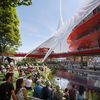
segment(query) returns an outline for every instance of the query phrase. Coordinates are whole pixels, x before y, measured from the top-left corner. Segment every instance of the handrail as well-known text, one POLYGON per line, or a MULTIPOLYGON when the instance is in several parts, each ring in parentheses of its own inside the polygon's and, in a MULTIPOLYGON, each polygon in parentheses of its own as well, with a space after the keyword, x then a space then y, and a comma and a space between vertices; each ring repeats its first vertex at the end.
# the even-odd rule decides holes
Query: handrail
POLYGON ((28 100, 44 100, 42 99, 30 96, 28 96, 26 97, 30 99, 28 100))
POLYGON ((95 74, 99 74, 100 76, 100 71, 95 71, 87 69, 73 68, 75 69, 71 68, 64 68, 67 70, 78 71, 82 72, 86 72, 95 74))

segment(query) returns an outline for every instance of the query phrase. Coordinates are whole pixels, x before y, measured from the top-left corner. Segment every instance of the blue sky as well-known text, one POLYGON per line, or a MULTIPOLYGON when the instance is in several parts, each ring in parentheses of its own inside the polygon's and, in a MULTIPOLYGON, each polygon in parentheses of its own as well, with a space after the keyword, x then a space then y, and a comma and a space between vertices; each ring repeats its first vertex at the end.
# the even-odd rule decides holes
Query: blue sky
MULTIPOLYGON (((59 1, 61 0, 32 0, 33 2, 31 6, 23 6, 17 7, 17 12, 20 22, 19 28, 20 30, 21 38, 22 42, 22 46, 19 48, 18 52, 28 52, 33 49, 34 49, 46 40, 56 31, 58 23, 60 17, 59 12, 59 1)), ((84 0, 62 0, 62 15, 65 22, 72 17, 75 13, 76 12, 79 10, 82 5, 84 0)))

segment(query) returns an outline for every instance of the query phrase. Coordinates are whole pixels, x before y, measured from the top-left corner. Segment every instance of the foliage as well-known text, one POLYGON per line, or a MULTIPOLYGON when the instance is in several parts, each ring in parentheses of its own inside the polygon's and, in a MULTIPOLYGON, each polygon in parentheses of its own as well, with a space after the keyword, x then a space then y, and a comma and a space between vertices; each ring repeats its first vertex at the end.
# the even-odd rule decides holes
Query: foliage
POLYGON ((3 63, 4 62, 0 61, 0 65, 3 65, 3 63))
POLYGON ((48 77, 48 78, 50 81, 53 80, 54 76, 55 75, 51 73, 53 72, 50 72, 47 77, 48 77))
POLYGON ((34 58, 26 57, 28 58, 25 58, 21 61, 25 64, 29 64, 27 63, 32 64, 36 63, 36 59, 34 58))
POLYGON ((56 68, 51 68, 52 74, 53 76, 56 72, 56 68))
POLYGON ((26 5, 27 6, 32 4, 32 0, 0 0, 0 7, 4 7, 13 6, 14 7, 22 5, 26 5))
POLYGON ((44 65, 47 66, 47 62, 43 62, 44 65))
POLYGON ((25 63, 19 61, 19 63, 18 61, 16 65, 19 66, 25 65, 25 63))
POLYGON ((22 5, 27 5, 27 6, 32 4, 32 0, 0 0, 0 53, 14 53, 20 45, 21 44, 19 30, 18 28, 19 22, 16 12, 16 7, 22 5))
POLYGON ((11 53, 9 52, 15 52, 16 50, 20 45, 21 44, 20 39, 19 29, 18 28, 19 22, 16 12, 16 8, 14 7, 5 7, 7 8, 0 7, 0 53, 9 53, 7 52, 11 53))

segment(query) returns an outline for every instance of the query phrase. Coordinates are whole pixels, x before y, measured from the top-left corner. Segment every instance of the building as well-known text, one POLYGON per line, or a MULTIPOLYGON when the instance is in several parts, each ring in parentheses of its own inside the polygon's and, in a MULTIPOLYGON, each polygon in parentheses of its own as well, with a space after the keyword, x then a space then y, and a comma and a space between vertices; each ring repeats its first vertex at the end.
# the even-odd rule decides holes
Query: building
POLYGON ((69 44, 69 50, 72 51, 80 51, 84 50, 95 49, 100 48, 100 5, 94 9, 89 15, 76 26, 74 27, 73 31, 72 31, 67 39, 67 43, 69 44))

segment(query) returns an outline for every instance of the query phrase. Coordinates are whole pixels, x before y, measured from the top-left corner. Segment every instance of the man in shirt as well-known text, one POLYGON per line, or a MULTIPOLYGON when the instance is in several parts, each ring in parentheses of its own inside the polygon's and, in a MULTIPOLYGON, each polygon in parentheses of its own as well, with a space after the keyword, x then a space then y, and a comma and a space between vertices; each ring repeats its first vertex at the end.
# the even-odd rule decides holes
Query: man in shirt
POLYGON ((76 92, 75 85, 72 85, 72 88, 69 90, 69 94, 70 100, 76 100, 76 92))
POLYGON ((11 95, 13 100, 17 100, 15 93, 13 83, 12 85, 13 77, 13 73, 7 73, 5 79, 6 77, 6 82, 2 83, 0 86, 0 100, 11 100, 11 95))
POLYGON ((40 85, 41 83, 38 79, 36 82, 36 86, 34 87, 34 91, 33 96, 39 98, 41 98, 42 88, 44 88, 40 85))

